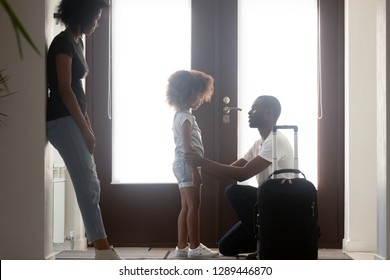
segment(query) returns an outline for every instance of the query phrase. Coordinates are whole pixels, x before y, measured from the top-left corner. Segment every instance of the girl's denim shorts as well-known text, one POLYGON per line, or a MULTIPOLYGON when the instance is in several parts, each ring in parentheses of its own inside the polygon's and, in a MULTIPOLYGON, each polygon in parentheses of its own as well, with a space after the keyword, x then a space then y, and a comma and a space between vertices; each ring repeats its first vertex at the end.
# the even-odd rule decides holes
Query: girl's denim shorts
POLYGON ((179 160, 181 161, 175 161, 173 164, 173 172, 178 182, 179 188, 188 187, 193 187, 194 185, 192 175, 192 168, 188 163, 183 160, 179 160))

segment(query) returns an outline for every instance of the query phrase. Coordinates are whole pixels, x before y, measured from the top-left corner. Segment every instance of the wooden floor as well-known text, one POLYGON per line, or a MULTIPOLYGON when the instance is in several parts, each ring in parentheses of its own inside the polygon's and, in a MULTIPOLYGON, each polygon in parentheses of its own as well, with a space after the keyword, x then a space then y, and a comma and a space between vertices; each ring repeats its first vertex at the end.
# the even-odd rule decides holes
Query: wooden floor
MULTIPOLYGON (((152 248, 140 247, 142 248, 134 247, 117 247, 116 250, 121 257, 127 259, 135 259, 139 260, 146 259, 176 259, 174 255, 174 248, 152 248)), ((94 248, 89 248, 84 251, 68 250, 62 251, 56 254, 56 260, 83 260, 94 259, 94 248)), ((320 249, 318 252, 318 258, 321 260, 351 260, 352 258, 339 249, 320 249)), ((212 260, 229 260, 241 259, 234 257, 228 257, 221 255, 212 260)))

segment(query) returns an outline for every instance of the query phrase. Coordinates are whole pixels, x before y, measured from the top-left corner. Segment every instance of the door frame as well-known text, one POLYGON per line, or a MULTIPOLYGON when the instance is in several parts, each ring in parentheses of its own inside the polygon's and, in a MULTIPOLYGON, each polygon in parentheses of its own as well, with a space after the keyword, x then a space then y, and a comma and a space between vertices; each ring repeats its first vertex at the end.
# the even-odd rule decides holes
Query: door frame
POLYGON ((321 236, 319 240, 319 246, 325 248, 342 248, 342 243, 344 236, 344 191, 345 187, 344 176, 344 119, 344 97, 345 93, 344 86, 344 40, 344 0, 328 0, 324 1, 318 0, 319 9, 321 53, 321 70, 323 114, 321 119, 318 120, 318 192, 319 224, 321 232, 321 236))

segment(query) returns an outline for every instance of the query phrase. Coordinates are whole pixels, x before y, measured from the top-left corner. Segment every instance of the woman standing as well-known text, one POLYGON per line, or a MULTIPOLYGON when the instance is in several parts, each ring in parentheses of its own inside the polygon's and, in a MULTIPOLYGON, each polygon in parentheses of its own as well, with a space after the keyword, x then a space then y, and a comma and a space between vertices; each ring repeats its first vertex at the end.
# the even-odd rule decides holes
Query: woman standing
POLYGON ((93 153, 95 146, 95 137, 87 113, 86 95, 81 80, 87 76, 89 70, 84 55, 84 47, 81 35, 91 35, 97 27, 103 9, 110 7, 104 0, 62 0, 57 8, 57 13, 60 20, 67 28, 56 36, 50 46, 47 58, 47 71, 49 92, 47 102, 47 137, 50 142, 58 151, 63 159, 71 177, 86 230, 88 241, 95 246, 95 259, 121 259, 114 249, 108 243, 102 219, 99 205, 100 197, 100 183, 97 176, 93 153))

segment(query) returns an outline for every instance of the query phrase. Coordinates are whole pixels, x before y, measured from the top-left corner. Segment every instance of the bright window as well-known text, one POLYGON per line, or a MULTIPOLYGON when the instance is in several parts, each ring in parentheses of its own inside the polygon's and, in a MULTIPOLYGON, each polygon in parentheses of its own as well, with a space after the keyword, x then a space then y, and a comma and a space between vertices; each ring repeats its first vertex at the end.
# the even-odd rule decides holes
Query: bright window
MULTIPOLYGON (((282 114, 277 124, 293 124, 299 126, 299 166, 309 180, 317 185, 317 117, 318 113, 317 80, 317 0, 239 0, 239 52, 238 105, 245 110, 239 116, 239 156, 243 155, 252 144, 254 139, 259 137, 258 131, 248 127, 247 113, 256 97, 260 95, 274 95, 280 100, 282 107, 282 114)), ((287 137, 291 134, 286 132, 287 137)))
POLYGON ((171 167, 174 154, 174 145, 172 129, 173 117, 173 111, 167 104, 165 94, 168 76, 179 69, 190 69, 191 65, 191 0, 112 0, 112 91, 113 150, 112 179, 114 183, 164 183, 175 182, 171 167))

